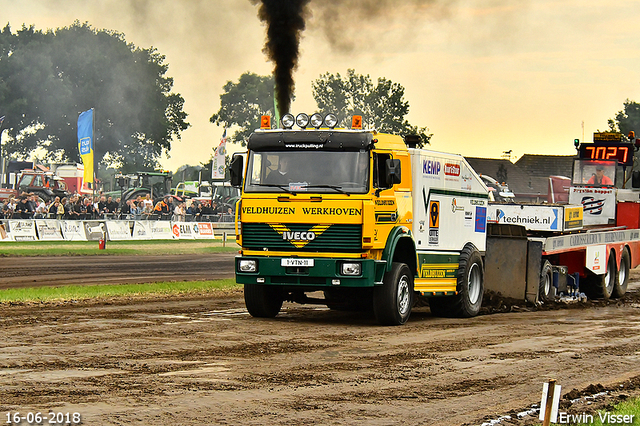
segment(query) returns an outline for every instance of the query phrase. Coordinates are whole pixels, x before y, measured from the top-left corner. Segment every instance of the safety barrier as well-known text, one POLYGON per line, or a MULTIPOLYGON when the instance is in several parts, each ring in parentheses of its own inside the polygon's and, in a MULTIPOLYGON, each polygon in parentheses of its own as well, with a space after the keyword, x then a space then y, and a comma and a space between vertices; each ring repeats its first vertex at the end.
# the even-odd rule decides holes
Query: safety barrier
POLYGON ((48 219, 5 219, 0 221, 0 242, 13 241, 97 241, 103 239, 110 241, 141 240, 201 239, 217 239, 222 238, 225 242, 228 237, 235 238, 234 222, 191 222, 160 220, 70 220, 48 219))

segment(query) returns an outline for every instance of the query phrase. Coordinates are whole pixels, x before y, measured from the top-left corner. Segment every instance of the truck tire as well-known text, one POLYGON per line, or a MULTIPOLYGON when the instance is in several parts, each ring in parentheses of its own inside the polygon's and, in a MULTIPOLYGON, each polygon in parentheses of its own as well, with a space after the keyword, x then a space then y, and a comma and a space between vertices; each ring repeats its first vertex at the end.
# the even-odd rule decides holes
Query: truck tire
POLYGON ((480 254, 473 244, 467 244, 462 251, 459 258, 459 266, 457 280, 457 288, 458 294, 454 296, 438 297, 433 297, 429 298, 429 302, 431 313, 436 316, 469 318, 475 316, 479 313, 482 302, 484 291, 484 273, 482 259, 480 254))
POLYGON ((473 245, 467 244, 461 253, 459 260, 458 281, 457 285, 458 291, 457 300, 453 307, 455 316, 466 318, 475 316, 479 313, 482 302, 484 291, 484 273, 481 255, 473 245))
POLYGON ((607 269, 605 274, 601 275, 590 275, 587 279, 586 287, 584 290, 588 297, 594 299, 603 299, 607 300, 611 298, 614 290, 617 273, 615 255, 615 254, 612 250, 609 255, 609 259, 607 263, 607 269))
POLYGON ((548 260, 545 260, 541 269, 540 277, 539 290, 539 300, 543 302, 551 301, 554 297, 553 286, 553 272, 551 264, 548 260))
POLYGON ((264 318, 274 318, 279 312, 283 303, 283 298, 280 289, 276 287, 254 284, 244 284, 244 294, 245 304, 248 311, 253 317, 264 318))
POLYGON ((410 269, 406 264, 402 263, 394 262, 391 270, 384 275, 382 285, 374 287, 373 300, 373 309, 376 320, 382 325, 401 325, 407 322, 410 315, 414 298, 414 286, 413 277, 410 269))
POLYGON ((622 253, 613 289, 612 296, 614 298, 620 298, 624 296, 627 290, 629 280, 630 266, 631 263, 629 250, 625 248, 622 253))

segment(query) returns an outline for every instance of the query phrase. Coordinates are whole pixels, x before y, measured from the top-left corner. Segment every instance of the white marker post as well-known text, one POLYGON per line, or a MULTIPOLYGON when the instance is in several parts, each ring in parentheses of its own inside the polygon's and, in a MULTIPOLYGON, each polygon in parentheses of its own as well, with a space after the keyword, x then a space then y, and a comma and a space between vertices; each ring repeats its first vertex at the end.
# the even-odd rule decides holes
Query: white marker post
POLYGON ((556 423, 557 421, 559 402, 561 391, 561 386, 557 384, 555 380, 551 379, 548 383, 544 383, 541 401, 541 406, 539 420, 543 421, 543 426, 549 426, 551 422, 556 423))

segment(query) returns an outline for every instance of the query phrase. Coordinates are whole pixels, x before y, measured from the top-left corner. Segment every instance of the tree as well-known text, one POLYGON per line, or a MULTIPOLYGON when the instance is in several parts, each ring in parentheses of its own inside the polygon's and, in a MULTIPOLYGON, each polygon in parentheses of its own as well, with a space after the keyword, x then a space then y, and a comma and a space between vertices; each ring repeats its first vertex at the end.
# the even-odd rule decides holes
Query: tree
POLYGON ((184 100, 180 94, 172 93, 173 79, 165 76, 168 67, 164 62, 165 57, 158 53, 155 48, 141 49, 125 41, 123 34, 114 31, 93 29, 89 24, 76 21, 71 26, 45 32, 24 26, 14 34, 7 24, 0 33, 0 104, 9 136, 6 147, 17 158, 26 158, 37 149, 44 152, 47 159, 58 161, 79 161, 77 134, 77 119, 80 112, 95 107, 95 161, 118 167, 124 172, 157 168, 159 156, 169 151, 173 137, 180 139, 180 133, 190 125, 185 121, 187 115, 183 110, 184 100))
POLYGON ((241 75, 237 83, 229 81, 223 86, 224 93, 220 95, 221 108, 210 118, 211 122, 228 128, 235 125, 240 127, 231 137, 229 142, 240 142, 242 146, 246 146, 246 142, 249 136, 260 124, 260 115, 274 115, 275 110, 273 94, 274 88, 274 81, 272 76, 260 76, 254 73, 247 72, 241 75))
POLYGON ((372 83, 371 76, 356 74, 354 69, 349 69, 346 76, 342 77, 339 73, 334 75, 329 73, 324 74, 312 84, 313 95, 319 110, 322 114, 333 113, 339 116, 341 126, 350 126, 350 119, 352 115, 363 115, 363 126, 367 128, 374 128, 378 131, 403 135, 415 134, 420 136, 421 147, 430 143, 431 134, 427 134, 428 129, 411 125, 405 118, 409 110, 409 103, 404 98, 404 87, 385 78, 378 78, 377 84, 372 83))
POLYGON ((628 99, 624 103, 624 109, 620 111, 616 114, 615 119, 609 119, 608 122, 610 130, 614 131, 618 131, 624 135, 628 135, 630 131, 634 131, 637 137, 640 137, 640 104, 628 99))

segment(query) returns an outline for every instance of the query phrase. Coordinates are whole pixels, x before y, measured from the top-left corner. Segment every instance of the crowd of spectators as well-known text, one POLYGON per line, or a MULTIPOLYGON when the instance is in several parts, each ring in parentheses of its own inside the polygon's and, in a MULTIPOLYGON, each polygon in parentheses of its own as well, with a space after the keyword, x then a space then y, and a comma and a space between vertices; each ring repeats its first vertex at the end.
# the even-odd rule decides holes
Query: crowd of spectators
POLYGON ((4 203, 0 201, 0 219, 37 219, 96 220, 107 219, 118 220, 162 220, 185 221, 233 221, 233 211, 231 207, 219 204, 216 200, 184 200, 171 196, 167 196, 155 203, 148 194, 144 198, 140 196, 122 203, 120 199, 102 195, 94 197, 87 195, 73 195, 64 198, 56 197, 52 200, 44 201, 35 194, 29 193, 24 193, 16 198, 12 198, 4 203))

